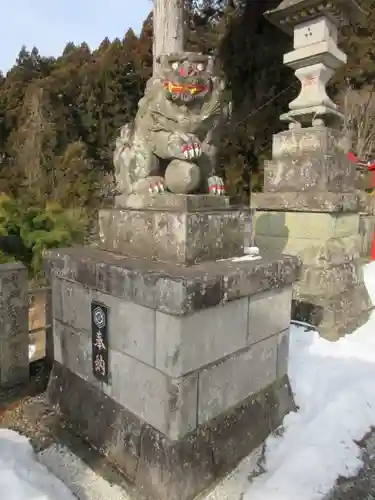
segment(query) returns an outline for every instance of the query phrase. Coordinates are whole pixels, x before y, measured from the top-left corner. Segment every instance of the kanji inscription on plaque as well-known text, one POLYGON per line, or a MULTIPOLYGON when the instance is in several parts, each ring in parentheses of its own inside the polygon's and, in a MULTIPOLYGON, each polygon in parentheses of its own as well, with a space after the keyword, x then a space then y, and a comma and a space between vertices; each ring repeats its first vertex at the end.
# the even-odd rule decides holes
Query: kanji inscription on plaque
POLYGON ((108 357, 108 308, 96 302, 92 302, 91 307, 92 342, 92 351, 93 373, 95 377, 101 381, 108 383, 109 376, 108 357))

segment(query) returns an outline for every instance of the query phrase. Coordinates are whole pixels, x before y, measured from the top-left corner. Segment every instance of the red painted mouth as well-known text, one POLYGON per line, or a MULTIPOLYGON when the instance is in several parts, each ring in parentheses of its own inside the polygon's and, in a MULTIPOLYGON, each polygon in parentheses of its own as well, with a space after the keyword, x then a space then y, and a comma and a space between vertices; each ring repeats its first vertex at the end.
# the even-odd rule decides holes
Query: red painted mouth
POLYGON ((164 86, 170 93, 175 94, 189 93, 193 96, 200 93, 205 92, 209 90, 209 88, 207 85, 191 84, 192 85, 186 84, 173 84, 175 83, 169 81, 165 81, 164 86))

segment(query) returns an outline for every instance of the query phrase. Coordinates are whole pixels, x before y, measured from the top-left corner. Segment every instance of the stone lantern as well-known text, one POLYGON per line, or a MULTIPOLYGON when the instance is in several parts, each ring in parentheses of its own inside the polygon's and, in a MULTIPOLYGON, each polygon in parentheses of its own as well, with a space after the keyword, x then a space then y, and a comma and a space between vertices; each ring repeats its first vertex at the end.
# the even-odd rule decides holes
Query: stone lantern
POLYGON ((284 56, 284 63, 295 70, 295 74, 301 83, 300 93, 289 105, 289 111, 281 116, 281 120, 289 122, 289 129, 274 135, 272 147, 272 160, 266 162, 264 169, 264 192, 252 194, 252 208, 256 209, 254 224, 255 244, 262 250, 275 250, 299 256, 304 264, 299 282, 293 288, 293 319, 305 321, 316 326, 321 334, 329 338, 335 338, 354 329, 367 319, 371 303, 361 275, 359 255, 360 245, 359 222, 360 198, 355 187, 356 172, 355 165, 348 160, 349 138, 340 130, 342 114, 336 105, 327 94, 326 85, 336 69, 346 63, 346 55, 337 47, 339 25, 355 20, 361 12, 353 0, 284 0, 277 8, 266 13, 266 17, 285 32, 293 36, 293 50, 284 56))
POLYGON ((334 118, 343 118, 337 106, 327 94, 326 87, 335 70, 347 62, 347 55, 338 48, 338 28, 350 19, 358 17, 358 6, 351 0, 284 0, 275 10, 266 12, 266 17, 285 32, 293 36, 293 51, 284 55, 284 64, 295 70, 295 74, 302 84, 299 96, 289 104, 290 111, 281 116, 281 120, 290 122, 290 129, 294 126, 330 124, 334 122, 334 118))

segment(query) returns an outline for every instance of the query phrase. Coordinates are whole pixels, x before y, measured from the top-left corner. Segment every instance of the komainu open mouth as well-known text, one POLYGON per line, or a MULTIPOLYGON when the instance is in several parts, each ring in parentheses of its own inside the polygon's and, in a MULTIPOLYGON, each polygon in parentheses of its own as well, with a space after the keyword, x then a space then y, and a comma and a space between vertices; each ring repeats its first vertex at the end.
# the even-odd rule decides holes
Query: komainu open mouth
POLYGON ((176 84, 170 81, 164 81, 164 87, 172 94, 189 94, 192 96, 203 93, 209 91, 209 86, 202 84, 176 84))

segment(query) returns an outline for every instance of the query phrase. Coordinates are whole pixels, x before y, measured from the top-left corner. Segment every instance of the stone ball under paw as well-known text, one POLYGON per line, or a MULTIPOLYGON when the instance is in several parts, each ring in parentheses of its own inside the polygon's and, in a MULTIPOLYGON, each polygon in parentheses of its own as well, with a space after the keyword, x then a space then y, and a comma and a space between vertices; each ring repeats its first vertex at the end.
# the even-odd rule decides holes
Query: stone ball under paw
POLYGON ((195 163, 177 159, 171 161, 166 170, 164 179, 165 185, 171 193, 182 194, 186 194, 194 192, 199 186, 201 179, 200 169, 195 163))

